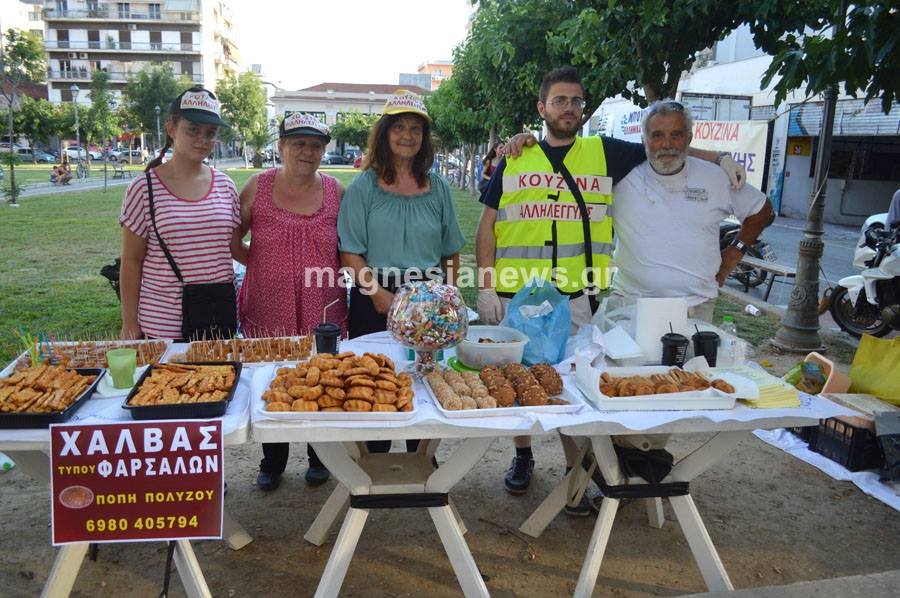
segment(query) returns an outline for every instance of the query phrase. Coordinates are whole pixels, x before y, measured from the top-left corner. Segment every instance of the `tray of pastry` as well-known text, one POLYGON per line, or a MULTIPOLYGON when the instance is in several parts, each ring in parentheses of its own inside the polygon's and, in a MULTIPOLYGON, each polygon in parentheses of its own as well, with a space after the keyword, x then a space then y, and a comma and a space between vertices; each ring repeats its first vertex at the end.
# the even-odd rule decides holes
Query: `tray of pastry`
POLYGON ((261 363, 300 361, 307 359, 313 353, 313 336, 291 336, 287 337, 203 340, 190 342, 184 353, 174 353, 175 347, 167 357, 166 361, 171 363, 176 362, 193 363, 205 361, 223 361, 241 362, 249 365, 261 363))
POLYGON ((708 372, 700 371, 689 372, 678 368, 665 366, 614 367, 601 370, 591 367, 586 359, 576 358, 575 382, 578 388, 599 410, 683 410, 732 409, 739 394, 735 388, 752 382, 733 376, 717 378, 708 372))
POLYGON ((123 408, 129 411, 133 419, 139 420, 160 419, 203 419, 219 417, 224 415, 237 387, 242 368, 241 362, 194 362, 190 363, 173 363, 150 365, 123 402, 123 408))
MULTIPOLYGON (((95 341, 71 341, 49 342, 40 345, 38 353, 43 361, 51 361, 56 365, 62 365, 69 368, 108 368, 106 356, 107 351, 122 348, 136 349, 136 362, 138 367, 159 362, 172 343, 172 340, 97 340, 95 341)), ((25 351, 11 364, 5 369, 1 375, 33 366, 29 353, 25 351)))
POLYGON ((257 411, 264 418, 283 420, 309 419, 318 420, 404 420, 415 416, 415 405, 412 378, 406 373, 397 373, 395 363, 383 354, 342 352, 335 355, 321 353, 295 366, 275 367, 270 383, 255 403, 257 411))
POLYGON ((42 365, 36 367, 23 369, 0 379, 0 428, 42 428, 54 423, 66 422, 92 395, 105 370, 98 368, 83 368, 67 369, 62 366, 42 365))
POLYGON ((437 408, 445 417, 452 418, 517 415, 540 413, 571 413, 579 410, 583 404, 579 397, 564 387, 563 380, 553 367, 547 364, 539 364, 529 367, 516 363, 499 366, 487 366, 479 372, 460 372, 450 369, 439 369, 426 376, 425 383, 437 408))

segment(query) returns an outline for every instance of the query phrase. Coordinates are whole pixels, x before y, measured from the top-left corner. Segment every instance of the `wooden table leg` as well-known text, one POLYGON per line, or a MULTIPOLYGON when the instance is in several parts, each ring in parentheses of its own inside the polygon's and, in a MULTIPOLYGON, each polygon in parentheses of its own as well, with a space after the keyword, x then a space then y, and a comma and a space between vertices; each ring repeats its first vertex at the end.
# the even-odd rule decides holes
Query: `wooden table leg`
POLYGON ((42 597, 53 598, 69 596, 73 587, 84 558, 87 553, 89 545, 88 543, 68 544, 61 547, 55 559, 49 575, 41 594, 42 597))

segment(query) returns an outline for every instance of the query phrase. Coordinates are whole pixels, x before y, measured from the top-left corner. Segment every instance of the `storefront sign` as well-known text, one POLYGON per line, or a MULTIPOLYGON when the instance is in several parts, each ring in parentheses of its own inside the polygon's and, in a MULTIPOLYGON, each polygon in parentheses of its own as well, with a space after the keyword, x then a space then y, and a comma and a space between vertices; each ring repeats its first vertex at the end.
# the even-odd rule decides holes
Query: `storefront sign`
POLYGON ((694 121, 692 147, 700 149, 730 152, 735 160, 744 166, 747 172, 747 182, 760 190, 763 186, 763 178, 768 126, 768 121, 694 121))
POLYGON ((51 481, 52 537, 54 545, 82 542, 112 542, 187 539, 213 539, 222 537, 223 501, 223 449, 221 420, 168 420, 94 425, 65 424, 51 425, 51 481))

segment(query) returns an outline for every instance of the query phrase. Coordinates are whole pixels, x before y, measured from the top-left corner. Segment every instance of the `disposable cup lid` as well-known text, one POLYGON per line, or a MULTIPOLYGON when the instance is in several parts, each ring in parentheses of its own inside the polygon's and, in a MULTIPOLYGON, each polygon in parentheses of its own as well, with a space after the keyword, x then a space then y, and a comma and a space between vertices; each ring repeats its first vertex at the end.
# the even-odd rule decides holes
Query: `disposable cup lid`
POLYGON ((661 337, 661 342, 665 344, 674 345, 687 345, 689 341, 687 338, 680 334, 676 333, 667 333, 661 337))

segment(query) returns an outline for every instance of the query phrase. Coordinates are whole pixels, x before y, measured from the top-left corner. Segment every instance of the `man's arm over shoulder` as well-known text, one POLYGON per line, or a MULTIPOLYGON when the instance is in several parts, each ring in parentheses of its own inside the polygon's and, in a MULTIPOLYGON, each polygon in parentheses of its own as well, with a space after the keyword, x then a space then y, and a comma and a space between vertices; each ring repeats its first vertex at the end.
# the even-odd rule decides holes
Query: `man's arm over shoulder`
POLYGON ((607 176, 612 177, 614 185, 624 178, 635 168, 646 161, 646 152, 643 144, 630 142, 601 135, 607 167, 607 176))

